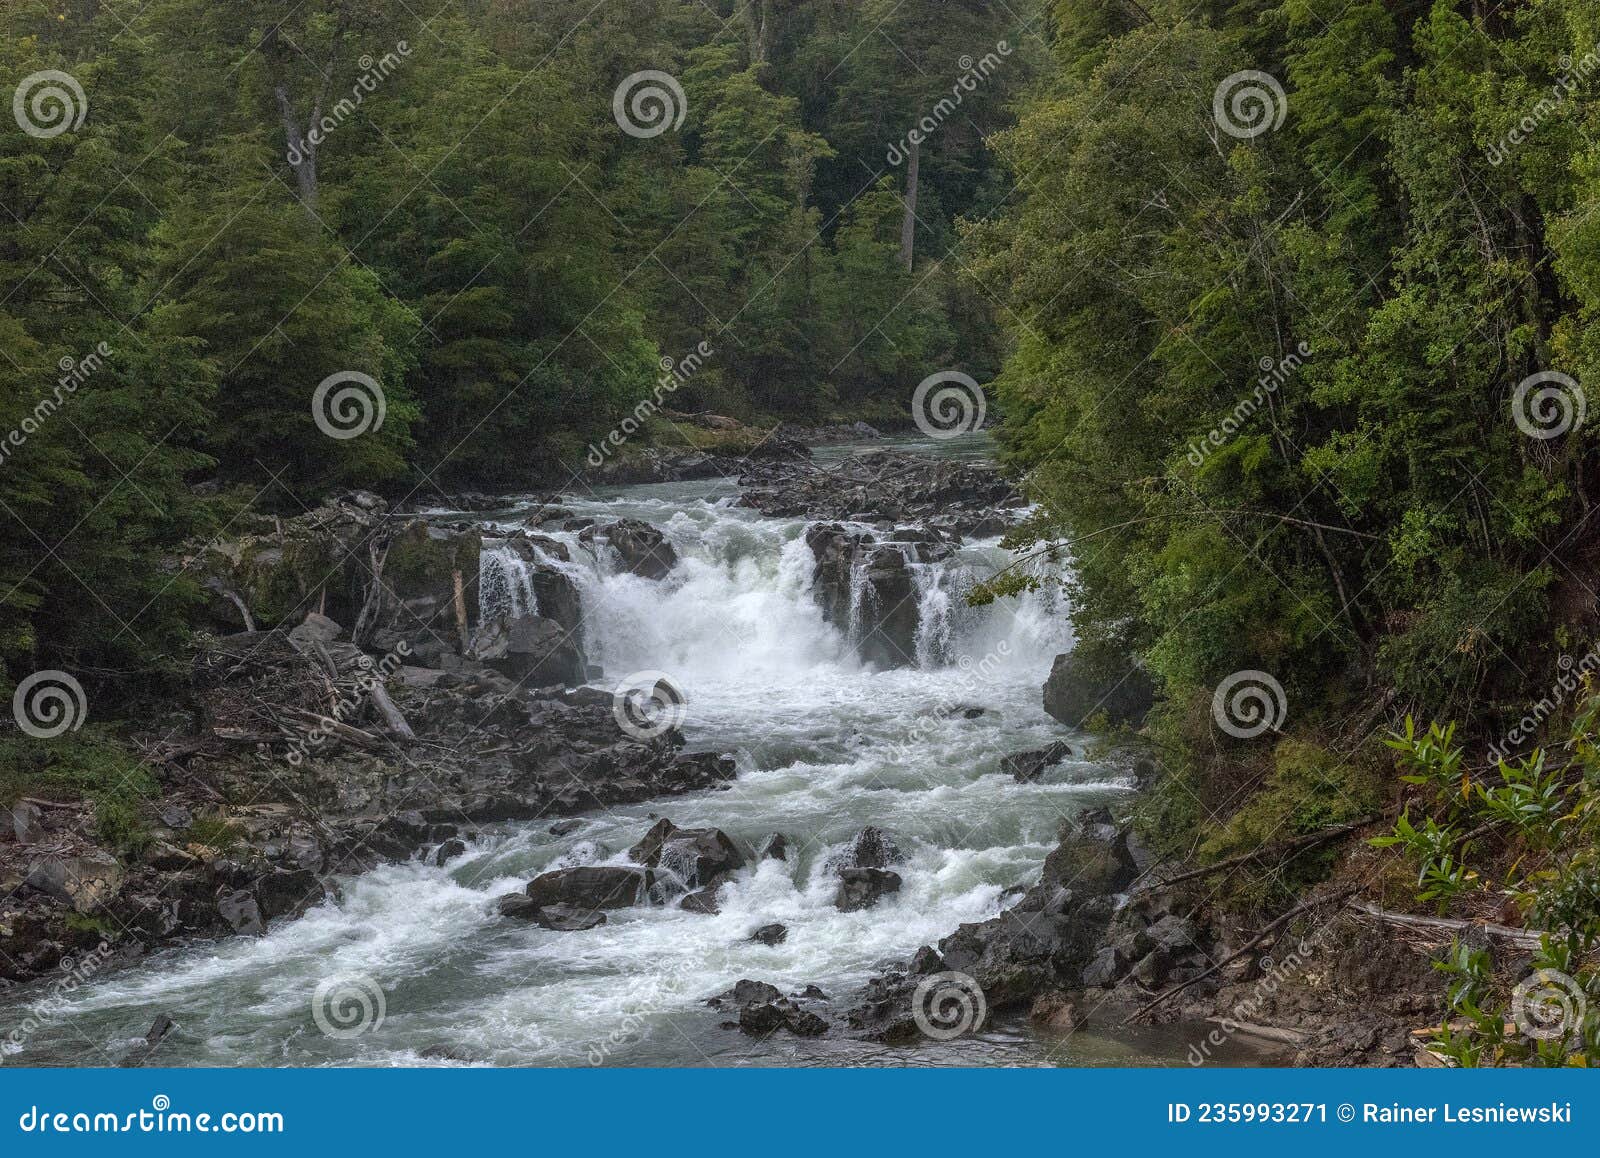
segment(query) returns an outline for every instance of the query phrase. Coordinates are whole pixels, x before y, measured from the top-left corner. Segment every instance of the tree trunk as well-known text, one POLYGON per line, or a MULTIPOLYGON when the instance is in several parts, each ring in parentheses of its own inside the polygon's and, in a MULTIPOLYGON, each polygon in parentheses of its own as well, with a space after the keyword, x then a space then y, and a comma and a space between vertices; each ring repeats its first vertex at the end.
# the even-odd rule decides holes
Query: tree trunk
MULTIPOLYGON (((287 89, 280 83, 275 90, 286 141, 288 161, 295 176, 302 205, 314 215, 318 196, 318 185, 316 159, 317 144, 308 138, 298 123, 287 89)), ((311 124, 314 128, 320 120, 320 101, 312 110, 311 124)))
POLYGON ((914 264, 914 246, 919 173, 920 143, 911 142, 907 167, 904 215, 901 233, 901 259, 909 272, 914 264))

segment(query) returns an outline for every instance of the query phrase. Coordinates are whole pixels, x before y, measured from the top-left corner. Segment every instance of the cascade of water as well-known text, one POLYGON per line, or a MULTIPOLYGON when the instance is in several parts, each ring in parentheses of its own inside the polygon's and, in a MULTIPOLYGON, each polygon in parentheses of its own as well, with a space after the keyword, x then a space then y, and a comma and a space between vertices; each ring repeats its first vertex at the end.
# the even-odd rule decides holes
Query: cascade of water
POLYGON ((478 592, 481 624, 508 622, 522 615, 538 615, 538 602, 532 579, 532 568, 527 558, 505 541, 485 539, 481 548, 478 592))

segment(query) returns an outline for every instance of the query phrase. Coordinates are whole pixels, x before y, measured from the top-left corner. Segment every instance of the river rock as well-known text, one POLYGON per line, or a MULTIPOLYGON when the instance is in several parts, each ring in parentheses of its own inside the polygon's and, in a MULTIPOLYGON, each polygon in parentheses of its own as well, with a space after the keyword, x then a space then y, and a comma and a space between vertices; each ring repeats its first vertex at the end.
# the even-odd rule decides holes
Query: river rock
POLYGON ((608 544, 617 554, 624 569, 643 578, 658 580, 666 577, 678 563, 676 551, 660 529, 640 520, 626 519, 601 526, 585 528, 579 535, 580 541, 591 542, 598 538, 608 544))
POLYGON ((679 902, 679 908, 691 912, 707 915, 716 915, 721 912, 717 899, 720 886, 712 886, 691 892, 683 896, 679 902))
POLYGON ((1126 967, 1126 963, 1120 952, 1113 946, 1104 946, 1097 951, 1089 962, 1082 970, 1081 983, 1085 988, 1109 988, 1115 985, 1122 977, 1126 967))
POLYGON ((656 823, 642 839, 629 850, 629 859, 651 868, 660 868, 676 874, 691 888, 715 883, 748 864, 749 856, 737 841, 718 828, 681 829, 664 817, 656 823))
POLYGON ((535 919, 541 907, 524 893, 510 893, 499 896, 496 900, 497 911, 501 916, 511 918, 531 921, 535 919))
POLYGON ((839 872, 840 882, 835 895, 834 904, 841 912, 851 912, 873 907, 885 896, 898 892, 902 885, 902 878, 896 873, 878 868, 841 868, 839 872))
POLYGON ((826 1033, 828 1026, 823 1018, 787 999, 781 999, 776 1001, 742 1006, 739 1011, 738 1028, 744 1033, 758 1037, 766 1037, 784 1028, 797 1036, 809 1037, 820 1036, 826 1033))
POLYGON ((237 935, 262 935, 266 930, 257 900, 250 892, 240 889, 224 889, 218 896, 216 904, 218 914, 237 935))
POLYGON ((770 946, 775 946, 786 940, 788 931, 787 927, 780 923, 772 923, 757 928, 751 935, 749 940, 770 946))
POLYGON ((788 839, 783 833, 771 833, 764 839, 756 853, 755 858, 758 862, 768 859, 787 861, 788 839))
POLYGON ((854 837, 844 856, 843 867, 862 868, 886 868, 891 864, 901 862, 905 857, 893 839, 883 830, 875 826, 866 826, 854 837))
POLYGON ((1046 770, 1072 755, 1071 745, 1063 741, 1057 741, 1043 748, 1015 754, 1001 759, 1001 770, 1011 775, 1019 783, 1039 781, 1046 770))
POLYGON ((1043 689, 1043 710, 1070 728, 1083 729, 1092 717, 1102 712, 1111 725, 1139 725, 1154 702, 1155 685, 1144 669, 1131 659, 1106 655, 1084 648, 1057 656, 1043 689))
POLYGON ((777 1001, 783 998, 781 990, 771 984, 748 979, 740 979, 731 989, 706 1000, 706 1004, 714 1008, 722 1009, 750 1004, 777 1001))
POLYGON ((584 910, 599 910, 623 908, 645 903, 655 876, 650 870, 613 866, 583 866, 543 873, 528 883, 525 893, 540 907, 562 904, 572 905, 584 910))
POLYGON ((1080 820, 1078 824, 1064 827, 1059 845, 1046 856, 1042 879, 1045 884, 1068 888, 1079 894, 1111 894, 1122 890, 1138 876, 1138 869, 1129 849, 1125 835, 1106 823, 1080 820))

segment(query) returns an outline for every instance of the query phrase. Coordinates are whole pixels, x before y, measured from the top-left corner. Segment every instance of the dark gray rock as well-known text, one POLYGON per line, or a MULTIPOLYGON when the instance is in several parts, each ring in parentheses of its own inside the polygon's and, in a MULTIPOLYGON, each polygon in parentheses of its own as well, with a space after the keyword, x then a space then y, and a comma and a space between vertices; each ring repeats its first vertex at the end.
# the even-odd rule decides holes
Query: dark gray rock
POLYGON ((1082 971, 1081 984, 1087 988, 1108 988, 1116 984, 1121 978, 1125 969, 1125 961, 1121 954, 1115 947, 1107 946, 1097 951, 1094 956, 1082 971))
POLYGON ((787 927, 780 923, 771 923, 758 928, 750 935, 750 940, 770 946, 775 946, 785 941, 788 933, 787 927))
POLYGON ((1055 719, 1072 728, 1081 729, 1098 713, 1103 713, 1111 725, 1140 724, 1154 701, 1155 687, 1147 673, 1133 660, 1082 648, 1057 656, 1043 689, 1043 709, 1055 719))
POLYGON ((690 829, 680 828, 663 817, 628 851, 629 858, 639 864, 673 873, 691 888, 717 883, 749 862, 747 851, 740 843, 721 830, 712 828, 690 829))
POLYGON ((840 881, 833 903, 842 912, 857 911, 875 906, 883 897, 898 892, 902 885, 902 878, 896 873, 878 868, 841 868, 839 872, 840 881))
POLYGON ((1043 748, 1019 753, 1003 758, 1001 762, 1001 770, 1009 774, 1019 783, 1038 781, 1047 769, 1070 757, 1072 753, 1071 745, 1063 741, 1057 741, 1043 748))
POLYGON ((589 911, 630 907, 647 901, 654 876, 649 870, 615 866, 581 866, 545 873, 535 878, 526 885, 526 893, 540 908, 564 903, 589 911))

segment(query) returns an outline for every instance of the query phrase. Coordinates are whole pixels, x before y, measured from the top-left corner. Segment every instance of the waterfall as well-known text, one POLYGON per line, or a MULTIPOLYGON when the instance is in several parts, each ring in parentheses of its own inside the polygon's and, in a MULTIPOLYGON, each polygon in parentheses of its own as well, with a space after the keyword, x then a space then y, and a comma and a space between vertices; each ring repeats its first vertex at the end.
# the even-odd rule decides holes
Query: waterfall
POLYGON ((478 594, 480 611, 480 624, 506 623, 521 616, 538 614, 538 602, 532 579, 533 569, 528 559, 507 541, 485 539, 481 550, 478 594))

